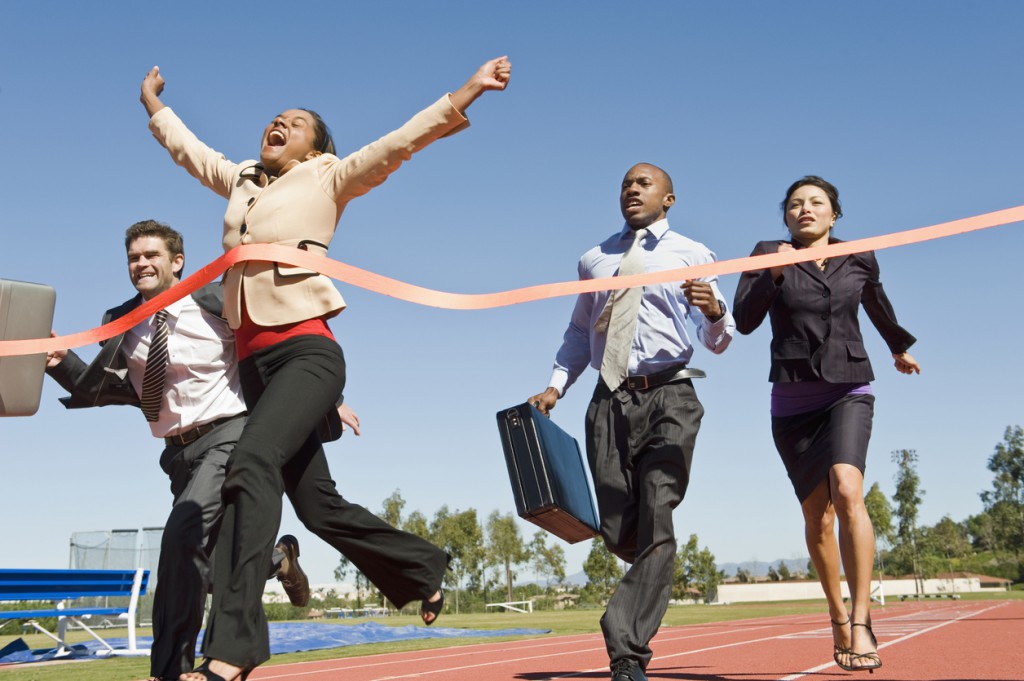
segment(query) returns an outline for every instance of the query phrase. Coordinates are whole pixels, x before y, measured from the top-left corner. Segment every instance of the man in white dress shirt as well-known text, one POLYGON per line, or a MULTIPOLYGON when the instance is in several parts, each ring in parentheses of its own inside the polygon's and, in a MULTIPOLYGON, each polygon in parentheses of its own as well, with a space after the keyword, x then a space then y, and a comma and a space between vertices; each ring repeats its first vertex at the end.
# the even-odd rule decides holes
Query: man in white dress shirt
MULTIPOLYGON (((245 406, 241 396, 232 330, 221 316, 223 297, 221 284, 215 282, 166 307, 166 358, 158 411, 146 417, 153 436, 165 441, 159 464, 169 477, 174 503, 163 532, 153 612, 154 641, 151 656, 151 678, 170 681, 193 669, 196 642, 212 577, 211 556, 223 510, 221 492, 229 457, 245 423, 245 406)), ((71 395, 61 400, 68 409, 115 404, 139 406, 155 327, 155 315, 104 343, 96 358, 88 365, 72 351, 54 351, 48 355, 47 370, 71 395)), ((129 278, 139 294, 104 314, 103 324, 120 317, 178 283, 184 264, 182 235, 164 224, 150 220, 133 224, 125 234, 129 278)), ((296 538, 285 534, 278 543, 269 572, 281 581, 293 605, 305 606, 309 598, 308 580, 296 561, 299 553, 296 538)))
MULTIPOLYGON (((705 375, 687 365, 694 351, 686 321, 693 322, 699 342, 716 354, 726 350, 736 327, 714 279, 644 286, 629 302, 627 293, 606 291, 579 295, 547 389, 528 400, 546 415, 589 364, 601 373, 586 415, 586 446, 598 503, 602 536, 610 551, 631 565, 609 602, 601 621, 614 681, 646 681, 645 671, 652 656, 649 641, 656 634, 670 597, 676 545, 672 513, 685 494, 695 440, 704 411, 690 379, 705 375)), ((628 170, 620 189, 620 208, 627 225, 583 255, 578 266, 580 280, 674 269, 713 262, 714 254, 701 244, 670 230, 665 214, 675 201, 671 178, 661 168, 641 163, 628 170)))

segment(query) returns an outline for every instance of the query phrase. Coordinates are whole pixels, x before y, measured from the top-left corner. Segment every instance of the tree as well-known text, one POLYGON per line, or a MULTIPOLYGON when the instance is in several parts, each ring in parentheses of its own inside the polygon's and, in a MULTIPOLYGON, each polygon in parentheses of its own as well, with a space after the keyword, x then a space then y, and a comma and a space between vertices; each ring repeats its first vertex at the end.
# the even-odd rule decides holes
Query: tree
POLYGON ((920 487, 920 479, 916 470, 917 456, 915 450, 894 450, 891 455, 898 468, 895 478, 896 491, 893 497, 897 504, 896 515, 898 523, 897 530, 897 557, 902 558, 902 564, 909 563, 916 580, 918 593, 924 590, 917 549, 918 533, 917 525, 918 511, 924 492, 920 487))
POLYGON ((531 556, 532 566, 536 574, 545 578, 545 588, 550 588, 552 578, 557 583, 564 581, 566 574, 566 562, 564 549, 558 545, 548 546, 546 542, 547 533, 543 531, 536 531, 528 549, 531 556))
POLYGON ((339 565, 335 567, 333 573, 334 577, 337 582, 343 582, 350 567, 352 567, 351 562, 341 553, 339 565))
POLYGON ((623 573, 619 561, 607 548, 603 540, 595 539, 592 543, 591 549, 584 563, 584 572, 588 579, 588 589, 601 601, 609 597, 614 590, 623 573))
POLYGON ((779 573, 775 569, 775 568, 769 565, 767 575, 770 581, 776 582, 780 581, 780 577, 779 573))
POLYGON ((427 519, 420 511, 416 510, 410 513, 406 518, 402 526, 403 530, 424 539, 430 540, 431 536, 427 519))
POLYGON ((736 575, 738 582, 743 583, 748 583, 752 581, 751 576, 749 571, 739 566, 736 571, 736 575))
POLYGON ((893 509, 877 482, 874 482, 865 496, 865 505, 877 539, 881 539, 886 545, 890 545, 896 540, 896 533, 893 524, 893 509))
POLYGON ((529 557, 529 553, 520 535, 514 516, 510 513, 503 515, 495 510, 489 515, 487 523, 487 544, 488 556, 492 564, 503 567, 505 576, 507 601, 513 601, 512 586, 515 575, 512 568, 526 561, 529 557))
POLYGON ((689 597, 688 591, 691 587, 696 588, 693 584, 693 570, 698 559, 699 551, 697 535, 693 533, 686 544, 680 546, 675 557, 672 596, 676 599, 684 599, 689 597))
POLYGON ((1009 427, 1005 429, 1003 442, 997 444, 994 452, 987 462, 988 469, 994 473, 992 490, 981 493, 981 497, 988 512, 1003 522, 996 525, 1002 543, 1007 549, 1013 551, 1019 562, 1024 551, 1024 430, 1019 426, 1009 427))
POLYGON ((954 572, 962 559, 970 554, 970 545, 965 523, 958 523, 946 516, 934 526, 921 528, 919 543, 920 565, 923 576, 930 578, 943 571, 954 572))
POLYGON ((708 602, 714 598, 721 579, 721 574, 717 569, 714 556, 707 547, 698 549, 698 538, 696 534, 691 534, 687 543, 678 550, 675 563, 673 586, 673 596, 678 599, 687 598, 689 589, 695 589, 704 601, 708 602))
POLYGON ((988 512, 984 511, 976 515, 971 516, 965 521, 972 546, 976 551, 990 551, 995 552, 999 550, 1000 546, 997 539, 998 529, 992 515, 988 512))
POLYGON ((807 567, 807 574, 808 578, 814 580, 818 580, 819 578, 816 568, 812 560, 808 560, 807 567))
MULTIPOLYGON (((893 524, 893 509, 877 482, 874 482, 865 496, 864 500, 868 515, 874 530, 876 544, 881 540, 883 547, 891 547, 897 536, 893 524)), ((876 551, 875 554, 878 565, 880 582, 881 582, 885 559, 883 551, 876 551)))
POLYGON ((460 612, 459 592, 466 577, 475 575, 480 569, 483 558, 483 535, 475 509, 451 512, 445 504, 437 512, 431 526, 431 536, 434 543, 446 551, 451 557, 450 574, 445 577, 446 582, 455 587, 455 607, 456 613, 460 612))
POLYGON ((960 559, 970 554, 970 544, 966 524, 954 522, 947 514, 934 526, 923 531, 923 538, 925 545, 924 550, 941 556, 947 560, 960 559))
MULTIPOLYGON (((351 568, 353 570, 357 596, 357 607, 362 607, 362 594, 364 590, 371 594, 377 593, 383 602, 383 597, 366 576, 354 566, 346 556, 340 554, 340 561, 334 572, 335 579, 340 582, 351 568)), ((402 497, 398 488, 382 503, 382 512, 377 516, 394 527, 401 528, 402 524, 401 514, 406 502, 402 497)))
POLYGON ((334 572, 335 581, 342 582, 350 569, 354 571, 354 576, 356 595, 356 607, 359 608, 363 607, 362 595, 364 591, 369 591, 371 583, 367 577, 353 565, 349 559, 343 554, 339 554, 339 563, 334 572))
POLYGON ((786 563, 783 561, 781 561, 777 571, 781 581, 787 581, 792 579, 792 574, 786 563))
MULTIPOLYGON (((382 502, 382 510, 379 517, 390 525, 396 528, 401 528, 402 524, 402 511, 406 505, 406 502, 401 495, 400 490, 396 488, 394 492, 382 502)), ((382 594, 377 590, 382 603, 384 599, 382 594)))
POLYGON ((401 517, 402 511, 406 505, 406 501, 402 497, 399 489, 396 489, 389 497, 384 500, 383 505, 382 512, 380 516, 383 520, 394 527, 399 528, 403 525, 401 517))

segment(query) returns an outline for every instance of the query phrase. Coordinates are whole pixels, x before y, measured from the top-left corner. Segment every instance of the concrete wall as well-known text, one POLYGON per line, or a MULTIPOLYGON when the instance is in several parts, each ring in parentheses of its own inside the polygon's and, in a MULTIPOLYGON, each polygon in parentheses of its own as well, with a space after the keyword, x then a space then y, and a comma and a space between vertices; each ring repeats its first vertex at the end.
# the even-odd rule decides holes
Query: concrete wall
MULTIPOLYGON (((767 582, 720 584, 715 603, 730 603, 818 599, 824 598, 820 584, 816 581, 790 581, 786 582, 767 582)), ((1003 591, 1003 588, 981 588, 978 578, 941 579, 929 579, 924 581, 924 593, 946 596, 961 593, 1003 591)), ((913 579, 886 579, 883 583, 883 594, 886 599, 898 598, 902 595, 913 595, 917 593, 913 579)), ((879 599, 879 580, 873 580, 871 584, 873 598, 879 599)), ((848 584, 842 580, 841 587, 844 598, 849 598, 848 584)))

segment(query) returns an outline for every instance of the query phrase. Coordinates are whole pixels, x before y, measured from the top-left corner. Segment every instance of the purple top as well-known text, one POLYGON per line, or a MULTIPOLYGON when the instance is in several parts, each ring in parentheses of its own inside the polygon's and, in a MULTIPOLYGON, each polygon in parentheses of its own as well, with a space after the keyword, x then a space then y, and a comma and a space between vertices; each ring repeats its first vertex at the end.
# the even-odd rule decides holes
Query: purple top
POLYGON ((869 383, 831 383, 824 381, 798 381, 800 382, 773 383, 771 398, 771 416, 776 417, 783 417, 806 413, 826 408, 847 395, 868 395, 873 394, 869 383))

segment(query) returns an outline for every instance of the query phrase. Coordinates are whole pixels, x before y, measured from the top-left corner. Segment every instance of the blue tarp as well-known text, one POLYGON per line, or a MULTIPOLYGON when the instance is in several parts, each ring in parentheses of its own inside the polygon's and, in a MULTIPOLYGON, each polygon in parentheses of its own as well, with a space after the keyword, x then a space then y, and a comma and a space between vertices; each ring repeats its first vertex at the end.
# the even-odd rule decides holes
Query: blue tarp
MULTIPOLYGON (((414 626, 393 627, 373 622, 369 622, 356 625, 344 625, 319 622, 271 622, 269 626, 271 654, 276 654, 375 643, 418 639, 443 638, 492 637, 550 634, 550 630, 521 628, 494 630, 483 630, 414 626)), ((30 651, 23 643, 18 647, 19 639, 0 652, 0 664, 19 662, 34 662, 55 659, 56 649, 30 651)), ((72 659, 96 658, 96 651, 104 649, 97 641, 72 645, 72 659)), ((140 636, 137 640, 137 647, 147 649, 152 645, 152 638, 140 636)), ((109 639, 109 643, 115 648, 127 649, 127 639, 109 639)))

